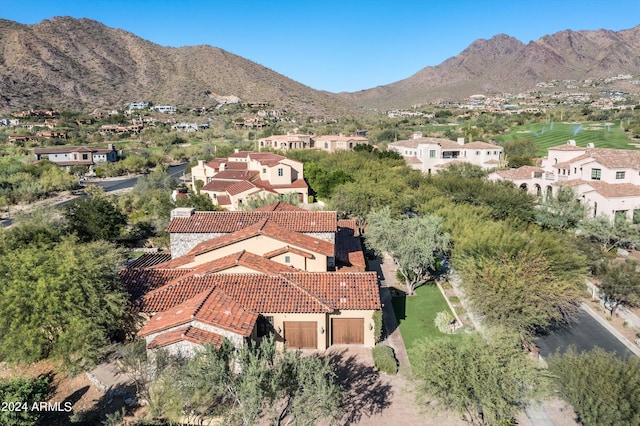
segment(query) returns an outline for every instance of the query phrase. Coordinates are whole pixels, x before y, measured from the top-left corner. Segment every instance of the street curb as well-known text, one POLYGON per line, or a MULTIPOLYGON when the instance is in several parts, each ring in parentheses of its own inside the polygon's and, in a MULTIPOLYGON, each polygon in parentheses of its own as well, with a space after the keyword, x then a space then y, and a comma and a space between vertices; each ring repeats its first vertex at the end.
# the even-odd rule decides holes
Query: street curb
POLYGON ((602 318, 589 306, 583 302, 581 304, 581 308, 586 312, 599 323, 604 327, 633 353, 640 358, 640 348, 639 348, 631 342, 610 324, 606 320, 602 318))

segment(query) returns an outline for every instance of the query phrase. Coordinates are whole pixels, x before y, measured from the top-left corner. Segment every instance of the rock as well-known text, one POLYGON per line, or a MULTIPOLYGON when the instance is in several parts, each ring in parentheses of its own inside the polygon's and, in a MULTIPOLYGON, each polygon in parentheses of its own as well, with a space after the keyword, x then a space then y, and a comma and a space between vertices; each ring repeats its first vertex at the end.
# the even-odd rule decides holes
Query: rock
POLYGON ((627 257, 629 256, 629 252, 626 250, 619 248, 617 250, 617 255, 621 257, 627 257))

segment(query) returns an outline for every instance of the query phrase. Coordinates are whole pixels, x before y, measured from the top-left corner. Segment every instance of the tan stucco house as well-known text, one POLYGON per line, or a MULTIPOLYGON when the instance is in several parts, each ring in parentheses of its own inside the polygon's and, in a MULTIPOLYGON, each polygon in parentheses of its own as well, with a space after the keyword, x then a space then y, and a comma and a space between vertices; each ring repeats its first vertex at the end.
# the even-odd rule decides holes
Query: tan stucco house
POLYGON ((293 348, 323 350, 334 344, 362 345, 369 347, 375 345, 373 314, 381 309, 377 277, 374 272, 364 272, 365 264, 354 221, 337 220, 336 212, 313 212, 280 203, 249 212, 195 212, 189 209, 174 211, 168 230, 172 238, 172 255, 145 255, 120 272, 121 280, 131 295, 135 312, 149 319, 138 334, 146 339, 148 351, 160 348, 189 355, 205 344, 220 345, 225 338, 238 347, 249 340, 258 341, 269 333, 275 334, 278 344, 293 348))

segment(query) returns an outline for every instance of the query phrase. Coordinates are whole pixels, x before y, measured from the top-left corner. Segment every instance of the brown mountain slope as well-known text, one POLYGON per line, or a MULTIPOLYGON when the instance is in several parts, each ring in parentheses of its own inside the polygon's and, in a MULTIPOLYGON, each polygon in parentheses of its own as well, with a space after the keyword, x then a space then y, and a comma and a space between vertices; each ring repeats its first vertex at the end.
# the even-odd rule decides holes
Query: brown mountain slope
POLYGON ((435 100, 458 100, 473 94, 490 94, 498 92, 518 92, 531 89, 540 81, 569 79, 576 80, 611 77, 620 74, 637 74, 640 69, 640 25, 632 29, 615 32, 606 30, 590 31, 562 31, 525 44, 511 37, 500 34, 488 40, 481 39, 474 42, 460 54, 445 61, 439 65, 425 68, 408 78, 391 84, 353 93, 340 93, 346 100, 371 107, 384 108, 403 107, 435 100))
POLYGON ((147 100, 159 104, 186 106, 198 106, 216 104, 205 93, 209 91, 224 95, 235 95, 243 101, 269 101, 276 108, 285 108, 312 115, 332 115, 348 113, 349 106, 334 95, 309 88, 262 66, 220 49, 208 46, 174 48, 159 46, 122 30, 110 28, 94 20, 58 17, 33 25, 24 25, 0 19, 0 110, 9 110, 37 106, 67 107, 90 110, 98 106, 122 106, 133 100, 147 100))

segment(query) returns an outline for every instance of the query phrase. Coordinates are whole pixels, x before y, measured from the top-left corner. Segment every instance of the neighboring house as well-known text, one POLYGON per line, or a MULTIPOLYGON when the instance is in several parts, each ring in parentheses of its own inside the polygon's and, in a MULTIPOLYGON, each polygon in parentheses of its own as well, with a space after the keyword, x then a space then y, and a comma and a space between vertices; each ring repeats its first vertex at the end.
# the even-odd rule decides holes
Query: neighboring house
POLYGON ((192 186, 196 188, 196 183, 199 179, 204 184, 200 191, 210 196, 213 202, 228 210, 240 210, 248 197, 256 196, 263 197, 267 194, 283 194, 294 193, 299 195, 300 202, 308 203, 308 186, 304 179, 304 173, 303 164, 279 155, 271 153, 260 153, 241 151, 237 151, 227 158, 217 158, 208 162, 200 161, 191 169, 192 181, 192 186))
POLYGON ((318 149, 330 152, 335 152, 339 150, 351 150, 357 145, 369 143, 367 138, 360 136, 329 135, 321 136, 305 135, 301 134, 288 133, 285 135, 275 135, 265 138, 259 139, 259 149, 268 148, 284 151, 292 149, 318 149))
POLYGON ((358 145, 368 145, 369 142, 367 138, 358 136, 330 135, 314 137, 314 144, 315 148, 332 153, 341 150, 345 151, 348 150, 353 150, 354 147, 358 145))
POLYGON ((195 212, 191 209, 174 209, 168 231, 171 237, 172 255, 148 253, 120 272, 121 280, 131 295, 134 310, 144 317, 151 317, 137 334, 146 339, 148 350, 163 348, 171 352, 189 355, 206 343, 220 346, 225 337, 238 347, 250 340, 257 341, 268 334, 275 333, 280 346, 284 343, 290 348, 323 350, 334 344, 362 345, 369 348, 375 345, 373 314, 381 309, 377 277, 374 272, 364 272, 364 258, 353 220, 338 221, 336 212, 312 212, 282 203, 277 203, 249 212, 195 212), (337 253, 348 262, 333 272, 330 257, 337 253))
POLYGON ((118 155, 113 144, 108 144, 107 148, 97 147, 73 147, 69 146, 46 148, 38 148, 34 149, 35 161, 48 160, 62 166, 87 165, 87 166, 102 162, 114 162, 118 160, 118 155))
POLYGON ((285 151, 292 149, 305 149, 313 147, 312 135, 307 135, 291 133, 287 133, 286 135, 273 135, 269 137, 259 139, 258 141, 260 149, 265 148, 270 148, 285 151))
POLYGON ((520 168, 495 172, 489 175, 490 180, 510 180, 521 188, 540 197, 546 197, 548 193, 555 195, 560 186, 572 187, 580 201, 588 205, 593 216, 603 215, 612 220, 618 215, 640 223, 640 151, 596 148, 591 143, 586 147, 578 147, 572 139, 567 144, 549 148, 547 156, 542 160, 541 167, 524 166, 520 168))
POLYGON ((150 110, 159 112, 164 113, 175 114, 177 111, 177 107, 173 106, 165 105, 159 105, 155 106, 151 106, 150 110))
POLYGON ((423 138, 421 132, 415 132, 412 139, 399 141, 388 144, 388 149, 398 152, 412 168, 427 174, 436 173, 452 164, 461 163, 469 163, 480 167, 485 170, 497 168, 503 159, 503 147, 483 142, 476 142, 464 143, 464 138, 458 138, 457 142, 439 138, 423 138))

